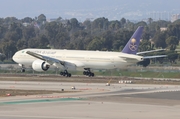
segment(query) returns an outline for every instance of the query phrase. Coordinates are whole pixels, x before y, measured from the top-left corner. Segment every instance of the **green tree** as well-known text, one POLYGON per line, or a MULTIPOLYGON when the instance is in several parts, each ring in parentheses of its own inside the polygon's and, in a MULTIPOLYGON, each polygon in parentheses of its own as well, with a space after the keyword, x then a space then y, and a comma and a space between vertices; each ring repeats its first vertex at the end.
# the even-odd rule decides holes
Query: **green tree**
POLYGON ((108 26, 109 22, 107 18, 101 17, 103 18, 98 18, 93 21, 92 24, 92 29, 98 29, 103 31, 108 29, 108 26))
POLYGON ((4 55, 5 53, 6 58, 9 59, 10 59, 17 50, 16 46, 14 44, 16 43, 12 41, 8 41, 10 42, 5 42, 2 47, 2 51, 4 55))
POLYGON ((103 49, 106 50, 111 51, 112 50, 112 46, 114 38, 112 32, 111 31, 107 31, 102 34, 102 38, 104 39, 103 42, 103 49))
POLYGON ((143 21, 141 21, 136 24, 134 25, 137 27, 142 26, 146 27, 147 25, 147 23, 143 21))
POLYGON ((95 37, 89 44, 87 47, 87 50, 101 50, 103 45, 103 39, 98 38, 100 37, 95 37))
POLYGON ((123 17, 120 21, 121 24, 124 28, 124 26, 126 23, 126 19, 124 18, 123 17))
POLYGON ((10 26, 10 28, 8 32, 6 32, 5 39, 17 41, 23 37, 22 32, 22 28, 23 28, 22 24, 18 23, 12 23, 10 26))
POLYGON ((36 38, 32 38, 28 40, 28 47, 31 48, 38 48, 39 46, 38 42, 36 38))
POLYGON ((170 53, 169 55, 168 53, 168 58, 171 63, 177 63, 175 62, 177 58, 178 60, 178 53, 170 53))
POLYGON ((19 39, 16 45, 17 50, 21 50, 22 49, 27 48, 28 45, 26 40, 22 39, 20 41, 19 39))
POLYGON ((90 31, 91 29, 91 21, 90 20, 86 20, 83 22, 83 26, 84 25, 86 30, 90 31))
POLYGON ((171 25, 169 25, 167 32, 168 36, 171 37, 169 36, 173 36, 177 37, 178 40, 180 40, 180 22, 179 24, 171 25))
POLYGON ((20 39, 22 38, 18 35, 20 34, 18 34, 14 31, 11 32, 6 32, 6 35, 5 33, 4 39, 7 41, 16 41, 16 42, 20 39))
POLYGON ((49 48, 47 46, 49 45, 49 41, 47 37, 43 34, 39 36, 37 40, 38 44, 39 44, 38 47, 39 48, 43 48, 41 49, 49 48))
POLYGON ((152 50, 151 47, 151 42, 148 40, 142 40, 142 42, 140 42, 139 49, 139 51, 145 51, 152 50))
POLYGON ((77 19, 76 18, 72 18, 71 20, 70 18, 70 22, 73 29, 74 29, 79 27, 79 23, 77 19))
POLYGON ((126 44, 130 38, 133 32, 133 31, 124 30, 120 30, 113 35, 114 39, 113 43, 112 44, 112 49, 117 51, 122 50, 122 49, 126 44))
POLYGON ((55 20, 58 22, 60 22, 62 19, 62 17, 59 17, 55 20))
POLYGON ((148 18, 148 24, 150 24, 154 21, 153 20, 152 18, 148 18))
POLYGON ((1 53, 0 56, 0 61, 4 62, 3 61, 7 58, 6 57, 5 55, 1 53))
POLYGON ((165 33, 161 32, 157 32, 153 38, 154 43, 157 48, 166 48, 167 44, 166 43, 166 37, 165 33))
POLYGON ((28 23, 32 23, 33 19, 29 17, 26 17, 21 20, 24 24, 24 22, 28 23))
POLYGON ((22 33, 24 38, 24 39, 28 40, 32 38, 37 37, 35 36, 39 33, 36 33, 35 28, 35 27, 31 25, 29 26, 28 26, 24 28, 22 33))
POLYGON ((173 36, 171 36, 166 39, 166 43, 170 49, 171 50, 175 50, 177 45, 179 44, 179 39, 178 41, 177 37, 173 36))
POLYGON ((40 14, 37 19, 37 23, 40 25, 46 22, 46 16, 44 14, 40 14))
POLYGON ((114 31, 116 31, 120 29, 121 25, 121 23, 120 22, 116 20, 117 21, 110 21, 109 24, 109 30, 114 31))
POLYGON ((9 25, 13 23, 17 23, 18 21, 18 19, 14 17, 7 17, 4 19, 4 23, 9 25))
POLYGON ((5 35, 8 30, 8 28, 2 25, 0 25, 0 40, 4 38, 5 35))

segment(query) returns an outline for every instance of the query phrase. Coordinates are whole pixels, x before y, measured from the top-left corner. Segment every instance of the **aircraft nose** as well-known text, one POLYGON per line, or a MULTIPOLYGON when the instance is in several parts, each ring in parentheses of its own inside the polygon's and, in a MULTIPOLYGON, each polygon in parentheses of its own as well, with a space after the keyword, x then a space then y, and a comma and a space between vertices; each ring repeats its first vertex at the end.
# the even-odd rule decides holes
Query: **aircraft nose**
POLYGON ((17 53, 15 53, 12 58, 15 63, 17 59, 16 54, 17 53))

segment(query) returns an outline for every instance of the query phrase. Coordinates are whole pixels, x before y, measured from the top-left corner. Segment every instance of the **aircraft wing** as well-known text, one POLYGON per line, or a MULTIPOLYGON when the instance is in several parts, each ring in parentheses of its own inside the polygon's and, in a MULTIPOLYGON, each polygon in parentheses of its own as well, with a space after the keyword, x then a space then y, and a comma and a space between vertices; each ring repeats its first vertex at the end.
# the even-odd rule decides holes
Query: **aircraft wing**
POLYGON ((26 53, 34 57, 42 60, 45 61, 51 65, 56 65, 54 66, 63 65, 65 67, 76 67, 76 64, 74 63, 70 63, 72 62, 65 61, 50 57, 42 55, 29 51, 26 52, 26 53))
POLYGON ((52 65, 53 63, 57 63, 64 64, 64 62, 56 59, 54 58, 53 58, 46 56, 41 55, 30 51, 27 51, 26 53, 34 57, 42 60, 47 62, 48 63, 52 65))

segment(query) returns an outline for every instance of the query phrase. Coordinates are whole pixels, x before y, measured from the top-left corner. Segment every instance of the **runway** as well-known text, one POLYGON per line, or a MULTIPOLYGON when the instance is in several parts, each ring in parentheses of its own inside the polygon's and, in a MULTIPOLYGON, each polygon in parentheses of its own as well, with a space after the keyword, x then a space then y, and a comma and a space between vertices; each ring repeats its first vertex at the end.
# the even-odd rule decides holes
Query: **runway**
POLYGON ((64 91, 72 91, 74 92, 64 93, 45 94, 31 95, 13 96, 5 97, 0 97, 0 118, 5 119, 153 119, 167 119, 171 118, 175 119, 179 119, 180 115, 179 113, 180 109, 180 85, 159 85, 119 84, 111 84, 111 86, 107 86, 103 83, 84 83, 62 82, 50 82, 28 81, 0 81, 0 89, 12 89, 35 90, 49 90, 60 91, 64 88, 64 91), (75 90, 71 90, 74 85, 75 90))

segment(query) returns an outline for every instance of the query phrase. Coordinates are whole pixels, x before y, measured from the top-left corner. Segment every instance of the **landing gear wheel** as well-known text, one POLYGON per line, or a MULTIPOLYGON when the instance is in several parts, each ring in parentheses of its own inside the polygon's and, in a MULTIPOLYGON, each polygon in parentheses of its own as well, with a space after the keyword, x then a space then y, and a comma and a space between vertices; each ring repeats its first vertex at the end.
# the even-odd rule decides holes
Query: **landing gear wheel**
POLYGON ((89 76, 88 74, 89 77, 94 77, 94 73, 89 72, 89 76))
POLYGON ((86 75, 86 71, 85 72, 84 70, 83 75, 86 75))
POLYGON ((21 72, 24 73, 25 71, 24 67, 22 70, 21 68, 21 72))
POLYGON ((64 73, 65 72, 60 72, 61 77, 64 73))
POLYGON ((68 72, 67 77, 71 77, 71 74, 69 73, 68 72))
POLYGON ((90 72, 88 76, 91 77, 91 73, 90 72))
POLYGON ((91 72, 90 69, 84 69, 88 71, 83 71, 83 74, 90 77, 94 77, 94 73, 91 72))
POLYGON ((61 77, 62 76, 71 77, 71 74, 66 71, 68 70, 63 71, 65 72, 60 72, 61 77))

